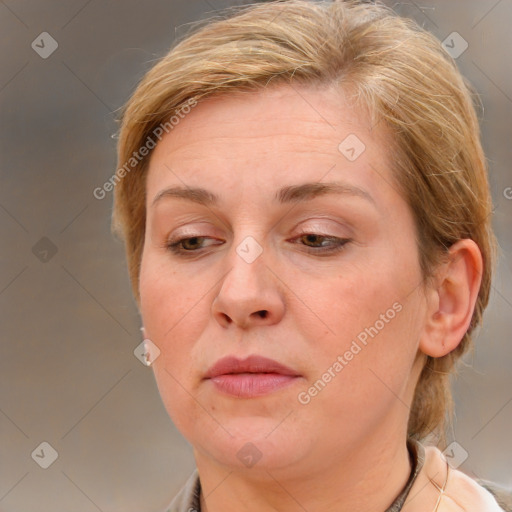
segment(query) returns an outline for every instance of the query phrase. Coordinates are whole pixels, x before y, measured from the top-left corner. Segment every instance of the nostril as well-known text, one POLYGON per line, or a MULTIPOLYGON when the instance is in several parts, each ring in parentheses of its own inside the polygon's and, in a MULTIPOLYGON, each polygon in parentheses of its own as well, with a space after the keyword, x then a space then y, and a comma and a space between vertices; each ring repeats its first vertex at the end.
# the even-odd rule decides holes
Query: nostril
POLYGON ((261 310, 256 313, 262 318, 266 318, 266 317, 268 313, 266 310, 261 310))

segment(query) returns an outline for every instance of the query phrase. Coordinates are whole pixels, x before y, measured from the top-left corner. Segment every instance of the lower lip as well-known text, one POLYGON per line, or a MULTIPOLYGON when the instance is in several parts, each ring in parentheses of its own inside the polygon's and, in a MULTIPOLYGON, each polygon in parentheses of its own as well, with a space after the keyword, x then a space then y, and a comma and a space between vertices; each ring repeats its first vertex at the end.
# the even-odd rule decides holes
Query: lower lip
POLYGON ((275 373, 241 373, 239 374, 227 374, 214 377, 210 379, 219 391, 229 395, 241 398, 248 398, 262 396, 277 391, 286 387, 296 380, 297 376, 284 375, 275 373))

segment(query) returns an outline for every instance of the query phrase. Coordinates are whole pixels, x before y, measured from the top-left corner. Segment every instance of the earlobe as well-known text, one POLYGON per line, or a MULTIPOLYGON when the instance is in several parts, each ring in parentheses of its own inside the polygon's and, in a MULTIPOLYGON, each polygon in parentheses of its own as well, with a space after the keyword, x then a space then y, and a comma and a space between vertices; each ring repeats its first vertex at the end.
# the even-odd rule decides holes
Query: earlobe
POLYGON ((481 283, 483 266, 482 256, 478 246, 473 240, 465 239, 454 243, 448 251, 447 260, 440 265, 436 271, 434 282, 427 291, 427 313, 425 327, 420 342, 419 349, 424 353, 432 357, 441 357, 453 351, 460 343, 468 329, 472 318, 481 283))

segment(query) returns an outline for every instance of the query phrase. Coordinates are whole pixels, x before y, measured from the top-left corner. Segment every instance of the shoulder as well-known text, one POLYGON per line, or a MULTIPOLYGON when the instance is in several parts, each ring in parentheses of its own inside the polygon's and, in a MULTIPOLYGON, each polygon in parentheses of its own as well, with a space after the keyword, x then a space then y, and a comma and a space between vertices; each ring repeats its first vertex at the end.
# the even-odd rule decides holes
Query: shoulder
POLYGON ((493 495, 500 506, 507 512, 512 512, 512 489, 506 489, 493 482, 488 481, 484 480, 476 480, 480 485, 489 491, 493 495))
POLYGON ((435 510, 439 512, 508 512, 500 506, 491 492, 461 471, 450 468, 440 450, 434 447, 424 447, 424 465, 410 492, 403 510, 405 512, 431 512, 435 510))

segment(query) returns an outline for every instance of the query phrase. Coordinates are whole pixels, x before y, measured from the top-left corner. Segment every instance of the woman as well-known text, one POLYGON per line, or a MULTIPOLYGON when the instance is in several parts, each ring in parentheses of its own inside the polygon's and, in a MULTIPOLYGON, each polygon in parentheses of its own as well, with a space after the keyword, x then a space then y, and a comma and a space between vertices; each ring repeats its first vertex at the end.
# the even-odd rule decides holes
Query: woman
POLYGON ((319 512, 336 510, 430 512, 503 510, 489 491, 453 467, 437 447, 426 446, 426 437, 443 442, 444 419, 450 408, 449 374, 466 348, 488 302, 495 244, 490 225, 491 203, 477 121, 468 88, 455 65, 433 36, 384 7, 353 2, 316 3, 292 0, 253 6, 225 19, 214 20, 182 41, 146 75, 125 108, 120 135, 114 221, 125 240, 133 288, 143 319, 147 361, 153 366, 161 397, 172 420, 193 446, 197 469, 170 507, 169 511, 304 510, 319 512))

